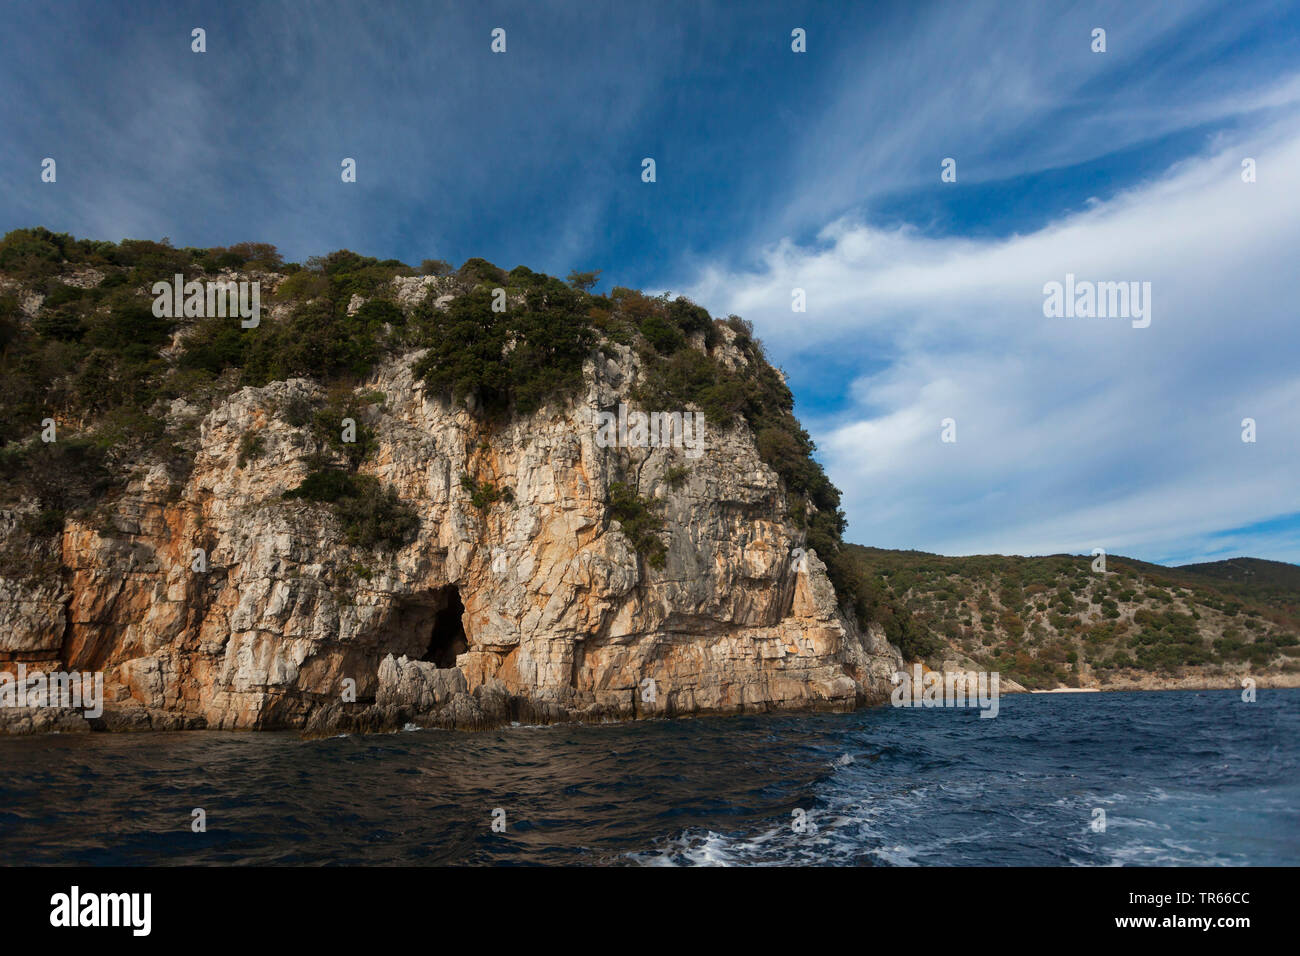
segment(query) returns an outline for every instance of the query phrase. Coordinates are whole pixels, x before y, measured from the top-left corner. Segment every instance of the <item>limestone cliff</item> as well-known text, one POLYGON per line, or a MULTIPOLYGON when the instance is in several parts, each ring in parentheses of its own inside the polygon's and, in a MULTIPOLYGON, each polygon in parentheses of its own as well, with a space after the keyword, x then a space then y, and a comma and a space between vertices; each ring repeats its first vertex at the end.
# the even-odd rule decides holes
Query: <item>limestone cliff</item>
MULTIPOLYGON (((300 728, 318 733, 423 725, 481 729, 511 721, 595 720, 806 709, 844 710, 884 699, 901 658, 879 630, 845 617, 821 559, 811 550, 788 487, 762 457, 745 419, 708 423, 703 454, 689 458, 680 447, 601 447, 595 414, 631 402, 648 358, 633 345, 604 340, 582 360, 580 387, 525 414, 491 417, 428 387, 418 373, 425 348, 391 349, 345 388, 302 377, 172 398, 156 407, 168 454, 148 450, 118 467, 122 481, 94 491, 87 506, 62 510, 53 529, 32 530, 49 505, 34 494, 10 500, 0 515, 0 666, 104 672, 106 712, 93 722, 58 709, 0 708, 0 727, 14 732, 48 729, 300 728), (294 492, 316 471, 349 468, 392 492, 416 518, 401 544, 389 547, 351 533, 335 509, 294 492), (301 410, 346 406, 364 440, 364 455, 316 429, 301 410), (612 487, 626 488, 655 512, 659 523, 630 537, 611 502, 612 487), (657 560, 637 548, 647 537, 660 543, 657 560)), ((376 296, 407 313, 419 303, 444 312, 464 289, 445 279, 397 276, 373 294, 347 300, 348 316, 376 296)), ((720 322, 708 347, 697 334, 686 345, 734 368, 754 360, 720 322)), ((162 356, 183 351, 194 323, 179 323, 162 356)), ((41 314, 41 302, 22 292, 23 322, 41 314)), ((78 427, 62 412, 59 428, 78 427)))

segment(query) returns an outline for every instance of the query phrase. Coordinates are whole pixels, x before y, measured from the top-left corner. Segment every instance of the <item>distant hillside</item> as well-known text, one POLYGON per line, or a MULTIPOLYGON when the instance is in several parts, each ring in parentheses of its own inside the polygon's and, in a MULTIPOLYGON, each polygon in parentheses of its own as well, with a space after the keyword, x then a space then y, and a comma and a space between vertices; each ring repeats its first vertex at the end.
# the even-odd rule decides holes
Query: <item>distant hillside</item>
POLYGON ((1235 582, 1258 585, 1262 584, 1300 591, 1300 566, 1271 560, 1242 557, 1225 560, 1177 566, 1174 570, 1235 582))
POLYGON ((1182 575, 1193 576, 1198 580, 1211 579, 1218 589, 1228 594, 1239 594, 1250 600, 1258 601, 1285 613, 1294 618, 1300 617, 1300 566, 1282 562, 1251 558, 1236 558, 1228 560, 1180 566, 1174 570, 1182 575))
POLYGON ((994 555, 947 557, 913 551, 894 551, 850 545, 848 551, 872 600, 871 614, 911 658, 938 667, 947 659, 999 672, 1033 690, 1058 686, 1134 687, 1203 682, 1233 687, 1244 674, 1300 684, 1300 566, 1248 558, 1171 569, 1119 556, 1108 556, 1106 574, 1093 573, 1091 556, 1010 557, 994 555))

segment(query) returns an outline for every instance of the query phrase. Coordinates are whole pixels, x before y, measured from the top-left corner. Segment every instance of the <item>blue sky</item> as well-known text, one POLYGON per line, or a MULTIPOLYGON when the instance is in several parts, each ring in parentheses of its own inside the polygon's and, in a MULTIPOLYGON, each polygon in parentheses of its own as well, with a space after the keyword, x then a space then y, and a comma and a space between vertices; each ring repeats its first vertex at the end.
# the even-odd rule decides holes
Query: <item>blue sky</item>
POLYGON ((605 283, 687 293, 716 313, 749 317, 789 380, 832 479, 844 491, 850 541, 951 553, 1109 551, 1170 563, 1245 554, 1300 562, 1300 342, 1293 286, 1300 215, 1300 4, 1186 3, 500 3, 132 3, 121 13, 104 3, 6 4, 0 63, 0 229, 39 224, 91 238, 169 237, 180 246, 269 240, 295 260, 341 247, 406 261, 475 256, 564 275, 572 268, 603 268, 605 283), (1041 287, 1069 272, 1088 279, 1152 281, 1153 324, 1141 330, 1122 320, 1044 318, 1041 287), (58 183, 38 181, 43 157, 57 158, 58 183), (357 159, 358 182, 340 182, 342 158, 357 159), (940 182, 942 158, 957 159, 957 183, 940 182), (190 30, 207 30, 207 53, 190 52, 190 30), (492 28, 506 29, 507 53, 490 53, 492 28), (1241 158, 1257 159, 1258 181, 1241 182, 1241 158), (958 442, 940 443, 940 421, 956 420, 958 442), (641 159, 656 159, 658 182, 641 182, 641 159), (807 313, 790 312, 794 287, 807 290, 807 313), (1258 441, 1239 440, 1244 417, 1257 419, 1258 441), (1092 28, 1107 30, 1107 52, 1091 52, 1092 28), (807 31, 807 53, 790 51, 793 28, 807 31))

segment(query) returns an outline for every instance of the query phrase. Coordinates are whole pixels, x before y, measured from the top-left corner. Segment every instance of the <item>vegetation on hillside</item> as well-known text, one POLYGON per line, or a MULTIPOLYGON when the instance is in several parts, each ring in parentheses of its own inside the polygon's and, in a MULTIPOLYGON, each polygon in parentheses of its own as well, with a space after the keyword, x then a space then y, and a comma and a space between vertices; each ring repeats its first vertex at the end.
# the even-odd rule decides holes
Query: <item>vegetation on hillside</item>
MULTIPOLYGON (((190 467, 183 428, 167 428, 165 416, 172 398, 205 404, 239 388, 294 376, 309 377, 333 388, 326 404, 284 410, 289 423, 309 429, 323 447, 339 456, 339 483, 329 501, 350 540, 372 546, 397 544, 409 531, 409 516, 395 505, 393 493, 375 488, 355 471, 374 445, 349 392, 382 355, 403 314, 393 303, 378 297, 348 315, 351 296, 373 294, 397 275, 415 274, 401 262, 376 260, 343 251, 298 265, 285 263, 273 245, 252 242, 217 249, 176 249, 166 241, 92 242, 38 228, 9 232, 0 247, 0 373, 7 385, 0 398, 0 500, 34 497, 43 514, 84 511, 122 483, 133 468, 146 461, 165 461, 176 483, 190 467), (268 279, 276 295, 263 298, 263 321, 255 330, 229 318, 159 318, 153 314, 152 284, 180 274, 187 280, 215 279, 234 270, 243 277, 268 279), (345 416, 358 421, 356 442, 342 442, 338 427, 345 416), (48 444, 37 438, 44 420, 55 420, 57 440, 48 444), (35 314, 28 322, 19 295, 42 296, 35 314), (287 308, 282 320, 270 320, 267 314, 276 302, 287 308)), ((239 464, 245 468, 262 455, 261 437, 251 433, 240 440, 239 464)), ((318 486, 305 483, 302 497, 319 501, 318 486)))
POLYGON ((1293 618, 1300 618, 1300 566, 1282 562, 1251 558, 1238 558, 1229 560, 1185 565, 1170 570, 1182 580, 1207 583, 1229 598, 1239 597, 1244 600, 1262 603, 1293 618))
POLYGON ((1167 568, 1112 556, 1107 559, 1106 574, 1094 573, 1090 556, 1010 557, 997 556, 947 557, 911 551, 892 551, 848 545, 847 550, 876 602, 875 616, 910 658, 936 666, 948 659, 966 658, 986 669, 999 671, 1029 688, 1079 685, 1082 678, 1105 682, 1143 671, 1174 677, 1196 667, 1200 673, 1213 673, 1247 664, 1254 670, 1300 671, 1300 588, 1295 587, 1300 568, 1282 564, 1262 590, 1224 589, 1212 574, 1196 573, 1193 568, 1167 568))

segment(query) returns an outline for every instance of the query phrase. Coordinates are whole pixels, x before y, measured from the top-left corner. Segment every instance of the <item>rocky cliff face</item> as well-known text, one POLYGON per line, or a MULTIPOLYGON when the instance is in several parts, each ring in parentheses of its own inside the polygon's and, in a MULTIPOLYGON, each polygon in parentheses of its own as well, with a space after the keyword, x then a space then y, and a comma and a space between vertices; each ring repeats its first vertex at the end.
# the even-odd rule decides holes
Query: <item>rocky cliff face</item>
MULTIPOLYGON (((179 437, 187 467, 147 462, 89 513, 69 514, 59 532, 45 539, 20 530, 37 505, 22 502, 0 513, 9 558, 0 569, 0 670, 51 668, 105 673, 105 714, 93 722, 59 709, 0 708, 0 726, 13 732, 49 729, 301 728, 318 733, 424 725, 479 729, 511 721, 595 720, 806 709, 843 710, 886 699, 900 655, 877 631, 862 632, 842 616, 822 563, 805 545, 780 478, 761 460, 749 428, 707 422, 703 455, 691 458, 680 448, 600 447, 594 414, 627 401, 643 360, 632 348, 613 345, 586 361, 581 395, 495 425, 426 390, 413 371, 421 351, 390 357, 350 392, 372 444, 356 473, 375 477, 415 510, 419 526, 407 544, 387 550, 350 543, 335 513, 325 505, 283 497, 321 463, 346 454, 294 417, 293 409, 327 400, 322 385, 299 378, 239 390, 206 407, 176 398, 165 413, 168 433, 179 437), (631 485, 661 516, 662 566, 645 560, 611 512, 610 487, 615 481, 631 485), (474 484, 511 489, 510 497, 475 501, 474 484)), ((397 279, 394 300, 405 306, 429 281, 397 279)), ((722 342, 726 362, 745 363, 745 354, 722 342)))

